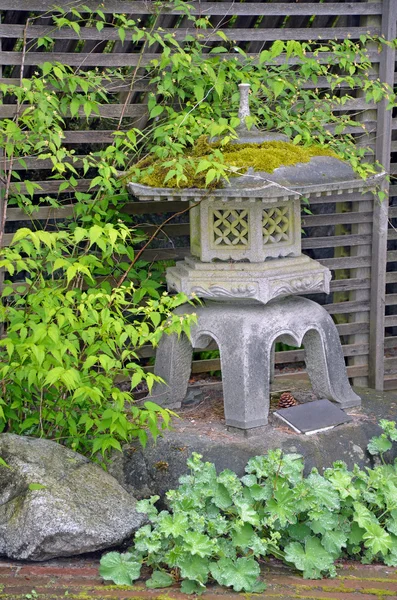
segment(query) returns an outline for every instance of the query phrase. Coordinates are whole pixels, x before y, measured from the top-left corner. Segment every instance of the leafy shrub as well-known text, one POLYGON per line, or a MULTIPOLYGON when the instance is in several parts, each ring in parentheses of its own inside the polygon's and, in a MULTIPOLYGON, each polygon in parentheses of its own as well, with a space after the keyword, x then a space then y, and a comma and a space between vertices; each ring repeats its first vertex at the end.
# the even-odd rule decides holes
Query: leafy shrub
POLYGON ((0 250, 0 265, 15 281, 8 280, 2 294, 3 304, 0 308, 0 323, 5 324, 6 334, 0 341, 0 430, 49 438, 63 443, 78 451, 105 454, 111 447, 121 451, 120 444, 136 437, 145 445, 148 430, 155 439, 168 424, 172 413, 148 401, 141 407, 134 405, 132 391, 122 391, 116 384, 119 377, 130 378, 132 389, 144 379, 150 390, 156 377, 139 366, 137 351, 145 344, 156 346, 162 334, 188 332, 190 319, 173 315, 171 311, 187 299, 182 295, 171 297, 158 294, 159 283, 152 280, 143 260, 134 262, 133 235, 126 226, 97 223, 87 228, 75 227, 73 231, 50 232, 21 229, 16 233, 11 247, 0 250))
MULTIPOLYGON (((139 577, 142 563, 154 570, 146 585, 150 587, 166 587, 182 579, 181 591, 188 593, 203 592, 208 581, 231 587, 236 591, 257 592, 265 587, 259 580, 260 564, 267 556, 274 556, 297 568, 307 578, 319 578, 324 575, 336 576, 335 560, 341 557, 353 557, 368 563, 377 560, 391 566, 397 566, 397 463, 361 470, 356 465, 351 472, 341 460, 321 474, 314 468, 308 476, 303 476, 304 462, 298 454, 284 454, 277 448, 248 461, 245 475, 241 479, 232 471, 226 470, 217 475, 214 464, 201 461, 201 456, 194 453, 187 463, 191 474, 180 477, 180 487, 167 493, 168 510, 158 511, 155 506, 158 496, 138 502, 138 510, 147 514, 150 523, 142 527, 136 534, 133 547, 125 554, 111 552, 102 557, 100 571, 103 578, 112 580, 117 584, 130 584, 139 577)), ((382 457, 397 438, 395 422, 381 421, 384 433, 370 442, 369 451, 382 457)))

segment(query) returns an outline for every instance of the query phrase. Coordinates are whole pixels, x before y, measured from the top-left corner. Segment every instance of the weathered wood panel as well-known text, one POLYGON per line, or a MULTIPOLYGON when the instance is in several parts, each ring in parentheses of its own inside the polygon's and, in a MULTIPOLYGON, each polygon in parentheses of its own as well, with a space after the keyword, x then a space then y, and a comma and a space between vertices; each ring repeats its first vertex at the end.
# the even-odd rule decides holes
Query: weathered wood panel
MULTIPOLYGON (((374 343, 369 334, 375 305, 374 282, 382 268, 379 249, 379 231, 377 226, 381 211, 370 193, 311 198, 313 214, 304 217, 304 226, 311 233, 302 240, 303 250, 345 278, 332 280, 330 297, 318 297, 336 319, 346 358, 360 357, 365 363, 348 366, 349 377, 365 378, 372 368, 369 356, 374 343), (334 302, 334 293, 347 292, 351 298, 345 302, 334 302), (348 208, 347 212, 337 213, 341 201, 348 208), (341 235, 335 231, 341 224, 347 233, 341 235), (372 304, 365 300, 371 291, 372 304), (342 248, 344 255, 336 254, 342 248)), ((291 40, 341 39, 348 36, 354 39, 366 33, 391 35, 395 24, 393 0, 373 2, 191 2, 194 14, 207 15, 216 27, 223 28, 229 37, 248 50, 250 56, 256 57, 264 45, 276 39, 291 40), (234 17, 231 27, 224 15, 234 17), (370 16, 371 22, 363 21, 370 16)), ((122 44, 115 29, 107 25, 100 32, 94 27, 82 27, 80 38, 84 41, 78 53, 75 48, 80 37, 71 30, 57 30, 47 26, 45 19, 26 26, 26 19, 34 13, 38 17, 54 10, 52 0, 2 0, 0 6, 4 17, 0 25, 0 37, 4 39, 3 50, 0 54, 0 67, 5 67, 3 82, 18 83, 18 70, 22 57, 17 41, 25 35, 31 41, 50 32, 56 41, 54 52, 28 51, 25 62, 27 69, 48 60, 58 60, 71 66, 134 67, 138 66, 139 55, 128 41, 122 44), (104 52, 104 43, 109 40, 115 42, 112 52, 104 52)), ((135 92, 150 92, 150 83, 143 77, 133 87, 132 102, 124 109, 121 97, 116 103, 100 106, 101 130, 65 131, 65 143, 77 145, 80 161, 93 144, 104 144, 113 142, 112 119, 119 119, 121 114, 136 122, 146 113, 144 104, 134 104, 135 92)), ((141 221, 147 216, 145 223, 137 226, 150 234, 155 230, 152 216, 182 210, 187 205, 179 201, 167 202, 129 202, 123 209, 141 221)), ((207 41, 214 42, 220 39, 216 32, 192 30, 186 20, 177 20, 183 11, 167 11, 163 6, 162 35, 172 32, 180 41, 188 34, 202 34, 207 41)), ((145 18, 159 10, 159 3, 118 0, 105 0, 99 7, 107 14, 118 12, 145 18)), ((377 156, 388 157, 387 146, 379 139, 387 137, 387 127, 397 130, 397 119, 391 120, 382 107, 366 121, 366 130, 377 135, 377 156)), ((47 179, 50 163, 30 157, 27 161, 27 168, 37 170, 42 188, 37 195, 57 195, 58 183, 47 179)), ((189 254, 186 245, 179 247, 148 248, 143 255, 148 260, 166 259, 177 260, 189 254)), ((369 55, 385 80, 397 81, 391 54, 381 55, 374 48, 369 55)), ((33 217, 36 226, 48 219, 65 219, 73 216, 73 205, 67 204, 59 211, 42 205, 33 217)), ((188 223, 169 223, 164 228, 166 235, 180 244, 188 233, 188 223)), ((348 102, 341 110, 359 111, 375 109, 361 97, 348 102)), ((303 351, 279 352, 275 360, 279 365, 285 361, 300 362, 303 351)), ((31 218, 16 208, 10 208, 7 217, 10 224, 21 221, 28 225, 31 218)), ((219 362, 201 360, 193 365, 193 372, 218 369, 219 362)), ((392 230, 386 259, 391 267, 397 259, 397 247, 392 246, 396 241, 392 230)), ((379 283, 377 290, 378 298, 384 284, 393 285, 397 282, 397 271, 389 271, 379 283)), ((106 82, 107 90, 121 94, 129 91, 129 81, 121 85, 117 82, 106 82)), ((16 107, 8 104, 0 106, 0 118, 12 117, 16 107)), ((142 68, 157 56, 158 48, 152 47, 139 64, 142 68)), ((396 291, 388 290, 385 301, 389 310, 396 306, 396 291)), ((397 326, 397 315, 386 315, 384 325, 389 328, 397 326)), ((80 179, 76 188, 82 192, 88 189, 91 181, 80 179)), ((88 0, 84 3, 94 10, 98 5, 97 0, 88 0)), ((397 217, 397 207, 391 207, 389 218, 397 217)), ((323 77, 315 85, 324 88, 328 84, 323 77)), ((361 130, 349 126, 348 132, 362 134, 361 130)), ((25 169, 16 163, 15 167, 23 177, 25 169)), ((387 385, 391 385, 389 362, 387 368, 387 385)), ((13 233, 6 233, 5 244, 11 241, 13 233)), ((332 55, 322 55, 320 60, 325 63, 332 55)), ((391 165, 392 174, 397 174, 397 163, 391 165)), ((282 55, 276 60, 280 64, 286 60, 282 55)), ((397 195, 397 184, 389 190, 397 195)), ((397 152, 397 140, 390 149, 397 152)), ((300 61, 294 57, 290 62, 295 65, 300 61)), ((311 81, 306 87, 315 87, 311 81)), ((376 326, 379 334, 379 318, 376 326)), ((67 7, 66 0, 60 3, 67 7)))

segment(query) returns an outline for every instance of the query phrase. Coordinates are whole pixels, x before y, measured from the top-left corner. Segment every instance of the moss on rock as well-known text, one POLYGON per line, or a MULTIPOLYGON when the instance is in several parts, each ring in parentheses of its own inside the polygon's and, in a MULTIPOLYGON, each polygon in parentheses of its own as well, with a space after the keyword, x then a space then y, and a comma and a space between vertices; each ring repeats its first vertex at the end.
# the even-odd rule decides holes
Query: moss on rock
POLYGON ((211 152, 221 149, 225 166, 232 169, 231 176, 237 176, 246 172, 250 167, 257 171, 271 173, 279 167, 295 165, 299 163, 308 163, 314 156, 323 156, 338 157, 335 153, 327 147, 318 145, 306 146, 300 146, 289 142, 277 141, 267 141, 262 143, 228 144, 222 147, 220 142, 210 143, 205 136, 199 138, 191 150, 184 155, 187 160, 184 166, 184 174, 187 180, 178 182, 176 176, 163 183, 167 174, 172 168, 172 164, 178 162, 178 157, 164 161, 157 159, 152 154, 136 164, 141 174, 137 180, 140 183, 151 187, 186 188, 217 188, 222 187, 222 181, 212 181, 209 187, 206 183, 206 170, 196 174, 197 166, 202 159, 210 159, 211 152), (239 169, 238 173, 234 173, 233 169, 239 169))

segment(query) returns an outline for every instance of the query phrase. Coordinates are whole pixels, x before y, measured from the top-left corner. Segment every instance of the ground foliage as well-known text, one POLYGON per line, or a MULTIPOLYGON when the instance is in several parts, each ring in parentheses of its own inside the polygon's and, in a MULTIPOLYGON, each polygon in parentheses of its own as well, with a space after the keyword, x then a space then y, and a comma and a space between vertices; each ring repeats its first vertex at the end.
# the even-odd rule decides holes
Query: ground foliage
POLYGON ((202 593, 207 583, 215 582, 238 591, 261 592, 265 585, 260 579, 260 565, 271 555, 299 569, 305 578, 318 578, 336 575, 335 560, 344 557, 356 558, 364 563, 382 562, 390 566, 397 566, 397 462, 387 465, 383 457, 397 439, 395 422, 384 420, 380 422, 383 434, 372 439, 368 447, 369 453, 377 457, 377 465, 373 468, 349 470, 344 462, 337 461, 321 475, 315 468, 305 477, 303 457, 297 454, 285 454, 279 449, 271 450, 265 455, 249 459, 242 479, 229 469, 217 474, 214 464, 203 462, 200 454, 193 454, 187 463, 190 473, 181 477, 179 487, 168 492, 166 497, 169 510, 158 511, 156 507, 158 496, 138 502, 137 509, 147 514, 149 523, 136 532, 133 547, 126 553, 111 552, 102 557, 100 571, 103 578, 127 585, 139 578, 143 564, 153 570, 147 587, 165 587, 181 581, 181 591, 188 593, 202 593))
POLYGON ((131 269, 134 258, 134 233, 125 225, 107 223, 75 228, 71 231, 48 232, 19 229, 10 247, 0 251, 0 265, 10 277, 2 292, 3 303, 0 309, 0 323, 6 324, 6 332, 0 341, 0 372, 2 393, 0 399, 0 431, 44 437, 63 443, 80 452, 106 455, 111 448, 121 450, 121 444, 137 437, 145 446, 148 432, 155 438, 168 426, 173 413, 148 401, 138 406, 134 404, 133 389, 143 381, 151 388, 157 377, 143 369, 139 362, 138 350, 145 345, 156 346, 163 334, 189 332, 190 317, 173 315, 172 310, 187 300, 184 295, 169 296, 161 291, 160 283, 148 272, 146 262, 137 260, 131 269), (130 382, 130 388, 121 389, 116 383, 121 378, 130 382), (129 274, 121 284, 116 279, 125 275, 129 274))

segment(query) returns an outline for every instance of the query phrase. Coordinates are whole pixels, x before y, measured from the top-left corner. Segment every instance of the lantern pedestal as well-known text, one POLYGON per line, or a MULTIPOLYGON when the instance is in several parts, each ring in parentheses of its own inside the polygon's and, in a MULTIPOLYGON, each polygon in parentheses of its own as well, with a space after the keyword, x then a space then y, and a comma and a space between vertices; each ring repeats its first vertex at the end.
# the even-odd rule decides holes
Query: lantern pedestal
POLYGON ((197 323, 191 327, 191 340, 185 335, 162 336, 156 357, 155 374, 163 378, 166 384, 155 384, 151 399, 165 407, 179 408, 186 394, 191 367, 193 348, 205 349, 213 339, 217 342, 220 352, 226 425, 243 430, 264 426, 268 421, 272 349, 275 339, 297 346, 304 344, 306 353, 306 366, 315 393, 321 398, 327 398, 336 402, 344 409, 360 405, 361 401, 349 385, 345 367, 343 353, 336 327, 328 313, 323 307, 308 299, 292 296, 270 302, 265 305, 248 303, 242 307, 241 303, 227 302, 210 302, 198 308, 187 305, 177 308, 177 314, 197 313, 197 323))
POLYGON ((214 300, 230 299, 235 301, 248 299, 265 304, 271 300, 281 296, 322 292, 328 294, 331 275, 330 270, 314 260, 304 255, 300 256, 274 259, 259 263, 231 262, 222 262, 204 263, 193 257, 189 257, 175 266, 167 269, 166 278, 169 289, 184 293, 189 297, 197 296, 203 298, 214 300))

